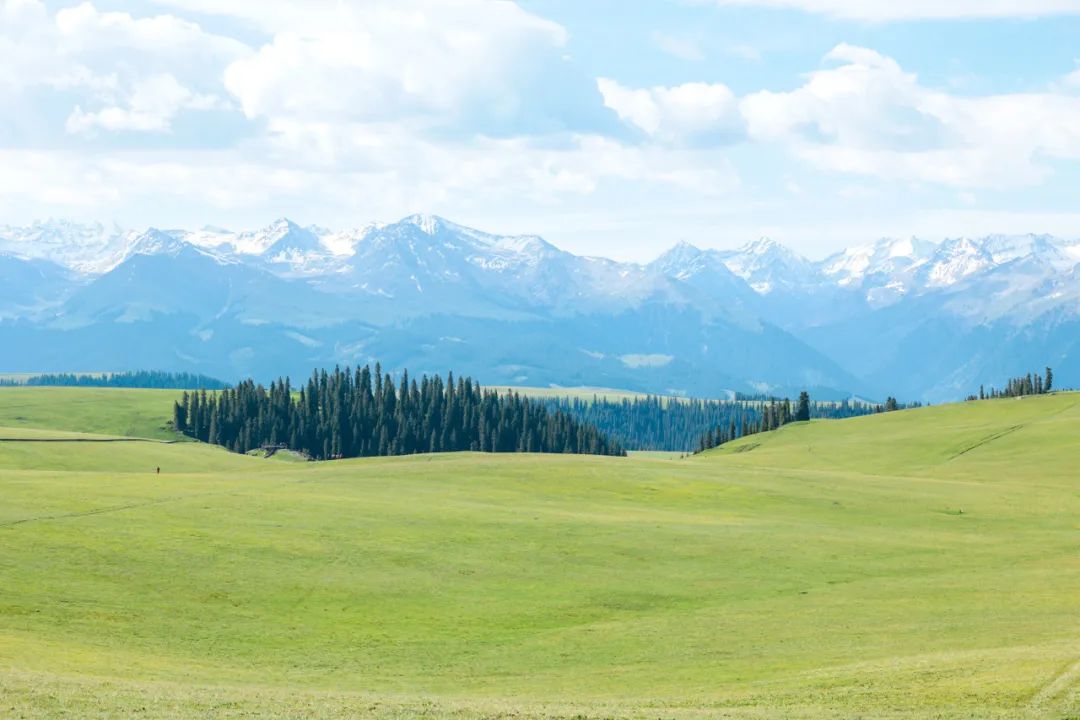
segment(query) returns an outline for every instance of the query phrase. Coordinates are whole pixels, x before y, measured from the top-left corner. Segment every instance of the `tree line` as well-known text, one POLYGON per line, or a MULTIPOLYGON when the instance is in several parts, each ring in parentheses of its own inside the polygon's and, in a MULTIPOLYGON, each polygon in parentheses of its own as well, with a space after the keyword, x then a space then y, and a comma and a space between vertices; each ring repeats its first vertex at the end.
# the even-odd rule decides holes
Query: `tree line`
POLYGON ((623 446, 593 426, 513 392, 503 393, 485 389, 470 378, 423 376, 418 383, 403 370, 398 383, 376 363, 374 370, 369 367, 315 371, 304 386, 295 391, 288 378, 273 381, 268 388, 249 380, 219 392, 186 392, 174 406, 175 428, 188 436, 241 453, 263 447, 284 447, 318 460, 353 457, 460 451, 566 453, 625 456, 623 446))
MULTIPOLYGON (((774 429, 791 420, 794 414, 790 401, 761 396, 752 400, 713 400, 674 398, 655 396, 610 400, 594 396, 591 400, 584 398, 551 398, 546 401, 550 409, 567 413, 579 421, 595 426, 603 433, 615 439, 624 447, 635 450, 690 452, 700 449, 707 433, 716 442, 717 433, 726 440, 766 429, 774 429)), ((813 402, 808 399, 809 417, 837 419, 883 411, 885 406, 846 400, 839 402, 813 402)))
POLYGON ((698 440, 695 452, 702 452, 722 445, 745 436, 776 430, 787 424, 821 418, 836 419, 921 407, 921 402, 902 404, 890 395, 884 403, 878 404, 844 400, 840 403, 816 403, 811 400, 808 392, 802 391, 793 407, 790 399, 772 399, 767 402, 759 401, 757 418, 745 413, 739 423, 733 417, 725 424, 721 423, 705 431, 698 440))
POLYGON ((90 387, 135 388, 190 390, 196 389, 219 390, 228 387, 227 383, 204 375, 185 372, 142 371, 94 374, 59 373, 35 375, 22 380, 2 380, 0 384, 10 386, 22 385, 29 386, 90 387))
POLYGON ((977 396, 973 394, 967 397, 968 401, 987 399, 1018 397, 1033 395, 1039 395, 1048 393, 1053 389, 1054 379, 1052 368, 1046 367, 1044 373, 1035 372, 1009 379, 1003 389, 999 390, 992 387, 988 389, 981 385, 977 396))

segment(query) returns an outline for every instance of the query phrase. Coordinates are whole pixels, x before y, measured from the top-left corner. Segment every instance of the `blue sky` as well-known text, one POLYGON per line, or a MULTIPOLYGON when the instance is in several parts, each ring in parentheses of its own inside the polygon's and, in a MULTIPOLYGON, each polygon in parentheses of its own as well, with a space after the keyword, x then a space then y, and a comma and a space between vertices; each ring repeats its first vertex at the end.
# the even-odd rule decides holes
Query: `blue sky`
POLYGON ((90 2, 0 1, 0 224, 20 224, 52 216, 125 225, 259 227, 280 216, 340 229, 427 211, 494 232, 537 233, 570 250, 644 261, 681 240, 728 248, 767 234, 813 257, 883 236, 945 237, 1021 231, 1080 237, 1080 0, 640 0, 520 0, 308 0, 94 0, 90 2))

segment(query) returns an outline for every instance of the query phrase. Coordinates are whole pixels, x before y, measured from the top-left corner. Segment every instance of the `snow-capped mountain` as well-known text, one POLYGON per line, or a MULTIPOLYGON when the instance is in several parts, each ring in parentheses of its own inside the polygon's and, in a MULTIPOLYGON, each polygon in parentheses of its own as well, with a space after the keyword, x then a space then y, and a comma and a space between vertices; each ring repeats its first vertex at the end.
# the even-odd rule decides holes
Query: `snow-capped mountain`
POLYGON ((430 313, 432 308, 451 307, 493 317, 511 317, 534 312, 578 313, 615 310, 637 304, 665 290, 669 282, 662 276, 637 265, 575 255, 565 252, 536 236, 498 236, 471 229, 435 216, 415 215, 394 223, 370 227, 353 246, 353 254, 346 259, 347 269, 334 278, 323 280, 323 290, 357 294, 368 299, 392 302, 396 313, 430 313))
POLYGON ((757 292, 763 295, 791 290, 804 291, 825 282, 818 267, 805 258, 778 242, 769 238, 761 238, 732 251, 721 251, 720 256, 732 272, 743 279, 757 292))
POLYGON ((327 298, 305 284, 291 282, 258 267, 195 245, 158 230, 151 229, 135 237, 121 262, 85 286, 76 290, 47 324, 51 327, 69 329, 104 322, 125 324, 152 323, 164 317, 184 317, 190 320, 189 331, 197 334, 214 321, 226 316, 245 323, 256 325, 282 322, 292 327, 304 327, 334 322, 348 314, 327 306, 327 298))
POLYGON ((654 260, 648 267, 664 277, 693 290, 688 299, 698 306, 721 305, 721 310, 733 318, 745 322, 751 319, 756 322, 762 315, 765 305, 760 296, 745 280, 734 273, 729 267, 723 253, 715 250, 703 250, 686 242, 681 242, 654 260))
POLYGON ((980 278, 993 276, 1007 283, 1013 267, 1017 283, 1030 284, 1030 272, 1021 274, 1019 261, 1026 261, 1031 271, 1051 278, 1067 272, 1080 260, 1080 245, 1045 235, 993 235, 981 239, 963 238, 949 239, 937 245, 914 237, 906 240, 883 239, 873 243, 844 250, 824 260, 820 265, 823 274, 840 286, 862 293, 871 308, 880 308, 896 302, 905 296, 934 292, 950 292, 973 288, 980 278))
POLYGON ((0 253, 35 259, 46 260, 81 274, 94 275, 107 271, 122 259, 130 238, 130 233, 118 227, 108 228, 100 224, 79 224, 63 220, 52 220, 23 227, 0 226, 0 253))
POLYGON ((336 231, 280 219, 258 230, 180 229, 134 231, 53 221, 24 228, 0 227, 0 344, 20 348, 11 368, 70 370, 72 356, 101 367, 127 367, 134 360, 226 375, 303 372, 307 365, 380 359, 438 372, 452 365, 494 382, 609 385, 713 395, 732 390, 810 387, 938 400, 1011 371, 1010 359, 1046 350, 1062 372, 1080 360, 1066 336, 1080 321, 1080 243, 1042 235, 955 238, 936 244, 918 239, 881 239, 813 262, 772 239, 760 239, 733 250, 700 248, 681 242, 647 265, 573 255, 536 236, 503 236, 481 232, 433 215, 336 231))
POLYGON ((926 262, 937 247, 932 243, 914 238, 903 240, 884 238, 872 243, 847 249, 825 259, 819 266, 823 274, 839 286, 864 292, 867 303, 872 307, 880 307, 896 301, 912 290, 913 281, 912 271, 926 262))

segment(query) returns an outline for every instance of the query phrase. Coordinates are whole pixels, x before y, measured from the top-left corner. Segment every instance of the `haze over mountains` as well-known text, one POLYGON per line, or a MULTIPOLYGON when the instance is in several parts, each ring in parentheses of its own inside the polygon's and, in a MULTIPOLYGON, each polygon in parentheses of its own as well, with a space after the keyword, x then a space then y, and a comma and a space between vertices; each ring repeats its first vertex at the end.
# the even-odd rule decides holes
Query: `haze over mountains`
POLYGON ((1043 235, 960 238, 936 244, 916 239, 882 239, 814 262, 767 238, 723 252, 680 243, 646 265, 569 254, 536 236, 501 236, 480 232, 434 216, 414 215, 400 221, 338 232, 281 220, 256 231, 150 229, 142 232, 62 222, 0 228, 0 340, 4 370, 48 371, 147 368, 191 370, 230 379, 306 373, 312 366, 371 362, 435 373, 452 367, 491 384, 590 385, 713 396, 735 391, 789 393, 808 386, 821 397, 897 395, 903 399, 945 400, 1046 362, 1066 384, 1080 368, 1080 243, 1043 235))

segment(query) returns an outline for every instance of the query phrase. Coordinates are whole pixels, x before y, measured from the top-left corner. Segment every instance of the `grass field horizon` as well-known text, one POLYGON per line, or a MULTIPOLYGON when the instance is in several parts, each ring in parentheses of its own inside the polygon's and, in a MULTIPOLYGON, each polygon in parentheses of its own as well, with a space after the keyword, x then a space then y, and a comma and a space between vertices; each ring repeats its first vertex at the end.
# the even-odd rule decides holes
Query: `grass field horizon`
POLYGON ((648 454, 619 458, 462 453, 308 463, 277 462, 178 439, 166 425, 177 391, 2 387, 0 398, 0 578, 0 715, 15 717, 389 717, 1080 718, 1080 479, 1080 393, 956 404, 843 420, 794 424, 687 459, 648 454), (154 442, 81 442, 141 437, 154 442))

